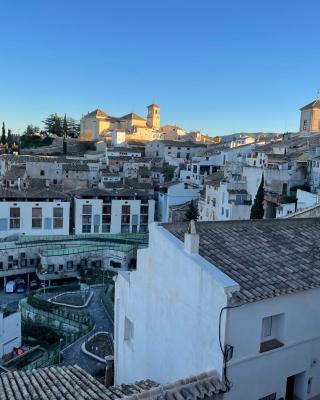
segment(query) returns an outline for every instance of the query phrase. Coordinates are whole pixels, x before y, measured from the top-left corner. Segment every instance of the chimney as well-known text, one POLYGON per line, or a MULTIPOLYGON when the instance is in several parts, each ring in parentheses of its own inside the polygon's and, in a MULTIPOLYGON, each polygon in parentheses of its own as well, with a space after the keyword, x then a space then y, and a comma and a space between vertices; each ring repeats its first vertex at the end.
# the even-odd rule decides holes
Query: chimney
POLYGON ((187 231, 184 236, 184 250, 189 253, 192 254, 198 254, 199 252, 199 236, 196 232, 196 228, 195 221, 191 220, 187 231))

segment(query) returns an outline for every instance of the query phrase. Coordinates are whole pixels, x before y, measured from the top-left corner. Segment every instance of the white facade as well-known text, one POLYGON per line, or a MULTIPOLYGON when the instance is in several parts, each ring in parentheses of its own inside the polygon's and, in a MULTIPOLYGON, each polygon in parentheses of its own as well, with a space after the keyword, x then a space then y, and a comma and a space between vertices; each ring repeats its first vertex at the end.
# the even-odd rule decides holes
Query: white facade
POLYGON ((158 201, 158 220, 162 222, 168 222, 169 218, 169 212, 170 206, 183 204, 189 201, 198 199, 200 188, 191 188, 183 183, 178 182, 178 183, 172 185, 167 188, 166 192, 159 192, 158 201))
POLYGON ((173 159, 180 161, 185 160, 191 159, 193 157, 202 155, 206 149, 206 145, 194 145, 196 144, 180 141, 167 141, 155 140, 146 144, 145 151, 147 157, 160 157, 164 158, 168 162, 173 159))
POLYGON ((148 378, 163 383, 214 369, 222 376, 223 364, 219 340, 219 325, 222 349, 226 345, 232 346, 233 351, 227 364, 226 372, 232 388, 222 398, 229 400, 285 399, 289 381, 294 375, 293 396, 286 398, 303 400, 316 398, 320 393, 320 321, 318 310, 320 298, 320 289, 316 288, 271 298, 228 308, 228 299, 234 291, 240 290, 238 284, 197 254, 190 252, 189 239, 191 235, 187 235, 184 244, 160 226, 153 226, 150 230, 149 248, 138 251, 137 272, 118 274, 116 282, 115 301, 115 380, 117 384, 148 378), (280 347, 261 350, 261 345, 266 339, 280 341, 280 347))
POLYGON ((215 368, 221 375, 222 359, 218 337, 219 315, 221 308, 227 305, 228 293, 238 287, 235 282, 197 255, 191 255, 183 250, 183 243, 176 239, 163 228, 152 225, 150 229, 148 249, 138 250, 137 271, 129 274, 121 273, 117 275, 115 297, 115 384, 127 383, 142 379, 147 377, 160 383, 165 383, 215 368))
POLYGON ((320 202, 320 195, 313 193, 308 192, 300 189, 298 189, 297 192, 297 211, 310 207, 320 202))
POLYGON ((294 203, 282 203, 277 207, 276 208, 276 218, 282 218, 294 213, 296 210, 296 204, 294 203))
POLYGON ((198 204, 199 216, 199 221, 244 220, 250 219, 250 214, 252 203, 251 197, 246 190, 246 181, 230 181, 226 180, 221 182, 216 186, 208 183, 205 187, 205 194, 200 199, 198 204))
POLYGON ((12 351, 14 347, 21 347, 21 312, 16 312, 11 314, 7 316, 4 316, 4 313, 0 311, 0 358, 12 351))
POLYGON ((0 237, 6 237, 14 234, 37 235, 69 235, 69 222, 70 202, 56 200, 54 201, 0 201, 0 237))
POLYGON ((113 148, 107 148, 106 151, 106 159, 109 157, 127 157, 134 158, 141 157, 142 155, 141 151, 135 150, 130 148, 118 147, 120 148, 115 147, 113 148))
POLYGON ((112 131, 111 135, 112 137, 111 142, 113 146, 117 146, 121 145, 125 143, 126 135, 125 131, 112 131))
POLYGON ((102 199, 84 199, 74 198, 75 210, 75 234, 88 233, 112 233, 129 232, 146 231, 148 224, 154 222, 155 200, 149 200, 145 203, 140 200, 115 200, 114 198, 110 204, 104 204, 102 199))

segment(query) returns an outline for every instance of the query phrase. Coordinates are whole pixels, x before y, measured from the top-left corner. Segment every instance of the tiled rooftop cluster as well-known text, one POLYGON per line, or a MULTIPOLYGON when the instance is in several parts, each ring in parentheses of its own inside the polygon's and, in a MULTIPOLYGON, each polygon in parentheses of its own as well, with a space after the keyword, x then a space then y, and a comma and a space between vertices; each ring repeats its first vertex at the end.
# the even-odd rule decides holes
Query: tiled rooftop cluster
POLYGON ((114 400, 133 395, 150 389, 158 385, 154 382, 149 380, 138 382, 132 385, 124 385, 107 388, 78 366, 69 366, 67 367, 51 367, 34 370, 30 372, 16 371, 3 374, 0 375, 0 399, 3 400, 99 400, 114 400))
MULTIPOLYGON (((319 250, 320 236, 320 219, 289 219, 277 220, 264 220, 230 221, 222 222, 198 222, 196 226, 197 232, 200 236, 200 243, 199 254, 234 280, 241 286, 240 292, 236 294, 236 299, 241 303, 253 302, 273 297, 320 287, 320 254, 319 250)), ((187 223, 178 225, 168 224, 162 224, 165 228, 182 241, 187 230, 187 223)))
POLYGON ((219 379, 214 371, 194 376, 161 386, 156 382, 149 380, 139 381, 129 385, 124 384, 107 388, 78 366, 51 367, 43 368, 29 372, 16 371, 2 374, 0 376, 0 400, 115 400, 123 398, 134 400, 146 399, 163 400, 195 400, 209 398, 213 398, 215 395, 225 391, 225 386, 219 379))

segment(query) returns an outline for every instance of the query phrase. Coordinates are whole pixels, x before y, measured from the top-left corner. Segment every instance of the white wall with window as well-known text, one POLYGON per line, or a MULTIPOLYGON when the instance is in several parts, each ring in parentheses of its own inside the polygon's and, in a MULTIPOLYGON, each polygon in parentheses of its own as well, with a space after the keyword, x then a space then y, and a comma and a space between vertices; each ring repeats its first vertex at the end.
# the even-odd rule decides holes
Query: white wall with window
POLYGON ((233 347, 233 357, 228 363, 227 373, 229 378, 237 388, 232 396, 232 390, 224 399, 267 399, 275 393, 275 399, 286 398, 285 394, 291 384, 296 399, 310 399, 320 394, 320 358, 320 319, 316 318, 320 292, 319 288, 283 296, 279 296, 230 309, 228 313, 227 338, 227 343, 233 347), (247 397, 248 370, 251 376, 250 397, 247 397))
POLYGON ((149 223, 154 222, 155 200, 118 200, 114 199, 107 203, 100 199, 81 199, 75 198, 74 202, 75 230, 75 234, 88 233, 123 233, 147 231, 149 223))
POLYGON ((60 235, 65 235, 69 234, 69 224, 70 202, 57 200, 53 201, 16 201, 0 201, 0 237, 6 237, 14 234, 37 235, 51 235, 55 234, 60 235))

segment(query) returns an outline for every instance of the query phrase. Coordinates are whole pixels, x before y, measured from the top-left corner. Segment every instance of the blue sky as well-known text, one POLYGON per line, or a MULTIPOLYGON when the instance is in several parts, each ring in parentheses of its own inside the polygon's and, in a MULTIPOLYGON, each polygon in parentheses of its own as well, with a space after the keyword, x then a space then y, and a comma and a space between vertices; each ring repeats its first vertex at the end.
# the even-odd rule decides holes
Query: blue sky
POLYGON ((66 113, 76 118, 98 107, 112 115, 120 116, 132 111, 144 116, 147 105, 154 102, 161 105, 161 124, 173 123, 188 129, 200 129, 211 135, 240 132, 297 130, 299 118, 298 108, 312 100, 320 86, 320 53, 319 30, 320 2, 316 0, 306 2, 291 0, 231 0, 227 1, 205 0, 90 0, 12 0, 2 2, 0 13, 0 121, 4 120, 9 128, 23 130, 28 123, 39 124, 44 117, 53 112, 66 113))

